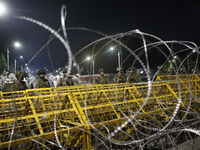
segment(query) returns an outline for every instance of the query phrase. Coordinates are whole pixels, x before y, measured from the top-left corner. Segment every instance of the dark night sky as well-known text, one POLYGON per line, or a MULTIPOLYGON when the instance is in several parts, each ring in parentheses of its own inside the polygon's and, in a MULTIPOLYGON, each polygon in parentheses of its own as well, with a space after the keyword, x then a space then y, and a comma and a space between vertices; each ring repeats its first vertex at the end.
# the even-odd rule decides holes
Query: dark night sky
MULTIPOLYGON (((159 0, 151 1, 138 1, 128 0, 124 1, 120 0, 86 0, 33 0, 8 0, 4 1, 9 9, 10 14, 19 15, 33 18, 46 24, 56 30, 60 27, 60 10, 63 3, 67 6, 67 14, 66 27, 84 27, 100 31, 109 34, 124 32, 131 30, 138 29, 143 32, 152 34, 156 33, 162 40, 186 40, 193 41, 197 38, 200 38, 200 25, 199 21, 200 15, 200 1, 164 1, 159 0)), ((50 34, 48 31, 34 24, 16 19, 3 19, 0 23, 0 33, 4 33, 0 35, 0 44, 1 48, 6 45, 6 42, 12 42, 11 34, 15 31, 17 27, 22 27, 29 35, 26 42, 20 41, 24 46, 17 53, 24 56, 29 60, 46 42, 50 34)), ((101 37, 91 33, 80 31, 68 31, 68 36, 72 52, 80 46, 85 41, 93 41, 101 37)), ((67 57, 67 53, 57 39, 50 44, 50 49, 53 62, 56 68, 61 64, 61 61, 67 57)), ((33 60, 33 69, 46 67, 51 68, 46 48, 33 60)), ((82 57, 85 59, 86 55, 82 57)))

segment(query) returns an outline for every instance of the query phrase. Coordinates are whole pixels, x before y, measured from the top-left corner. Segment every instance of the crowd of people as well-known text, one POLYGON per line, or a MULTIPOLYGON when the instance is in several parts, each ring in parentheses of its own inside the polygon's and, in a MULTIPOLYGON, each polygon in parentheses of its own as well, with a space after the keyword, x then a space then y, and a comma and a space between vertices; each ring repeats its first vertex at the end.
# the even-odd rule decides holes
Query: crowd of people
MULTIPOLYGON (((134 67, 129 68, 128 73, 129 74, 125 74, 124 71, 123 67, 118 67, 117 69, 118 73, 115 75, 114 80, 115 83, 124 83, 128 82, 131 83, 142 82, 142 80, 134 67)), ((26 83, 24 80, 24 78, 28 77, 28 74, 24 72, 18 71, 15 75, 15 76, 17 80, 12 82, 11 87, 5 92, 12 91, 16 91, 25 90, 28 88, 26 83)), ((72 68, 68 76, 67 75, 67 69, 65 69, 60 71, 62 74, 59 78, 56 85, 52 85, 55 86, 71 86, 81 84, 81 80, 79 83, 74 83, 75 81, 73 80, 75 75, 73 70, 72 68)), ((39 70, 38 72, 38 76, 39 78, 35 84, 35 86, 32 85, 31 87, 34 88, 47 88, 52 86, 51 82, 45 77, 46 73, 44 70, 39 70)), ((100 74, 95 78, 95 84, 108 84, 108 80, 106 75, 105 77, 105 70, 103 69, 99 69, 98 73, 100 74)), ((161 68, 157 73, 157 75, 163 75, 163 73, 161 68)), ((184 72, 184 70, 180 70, 182 71, 183 74, 184 72)))
MULTIPOLYGON (((118 67, 117 69, 118 73, 119 74, 115 75, 114 82, 117 83, 124 83, 128 82, 131 83, 140 82, 142 81, 137 72, 135 68, 136 67, 129 68, 129 74, 127 75, 123 72, 123 70, 124 72, 123 67, 118 67)), ((99 69, 99 76, 96 77, 95 82, 97 84, 107 84, 108 82, 107 83, 107 78, 105 77, 105 73, 104 69, 99 69)))

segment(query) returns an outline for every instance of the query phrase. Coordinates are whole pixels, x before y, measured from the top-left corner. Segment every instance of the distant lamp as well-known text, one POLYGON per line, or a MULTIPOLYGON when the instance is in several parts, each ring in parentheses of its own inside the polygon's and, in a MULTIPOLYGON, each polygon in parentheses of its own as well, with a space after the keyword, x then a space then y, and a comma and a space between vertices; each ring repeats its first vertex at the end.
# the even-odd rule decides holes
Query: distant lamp
POLYGON ((0 4, 0 15, 7 13, 6 12, 6 11, 5 4, 4 6, 1 2, 0 4))
POLYGON ((15 42, 14 46, 15 44, 15 47, 20 47, 20 43, 19 42, 15 42))
POLYGON ((113 46, 112 48, 111 46, 110 50, 114 50, 113 46))
POLYGON ((76 66, 76 63, 72 64, 75 66, 76 66))
POLYGON ((175 60, 177 57, 178 56, 174 56, 175 60))
POLYGON ((87 60, 90 60, 90 57, 87 57, 87 60))
POLYGON ((194 54, 195 50, 193 50, 193 52, 194 54))
POLYGON ((20 56, 21 60, 23 57, 24 56, 20 56))

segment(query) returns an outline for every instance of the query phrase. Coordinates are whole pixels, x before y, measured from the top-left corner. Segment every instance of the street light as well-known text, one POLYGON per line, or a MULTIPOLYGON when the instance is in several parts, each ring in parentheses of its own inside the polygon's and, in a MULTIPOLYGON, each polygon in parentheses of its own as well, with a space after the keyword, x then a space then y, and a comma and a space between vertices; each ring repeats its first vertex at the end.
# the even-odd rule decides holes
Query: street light
POLYGON ((0 17, 3 13, 4 15, 6 11, 5 5, 2 3, 0 3, 0 17))
MULTIPOLYGON (((118 52, 117 56, 118 54, 118 67, 122 66, 120 64, 121 60, 120 62, 120 56, 122 52, 120 51, 122 50, 116 49, 118 52)), ((110 49, 111 51, 114 50, 114 47, 111 47, 110 49)))
MULTIPOLYGON (((94 77, 94 57, 93 59, 93 63, 92 61, 93 67, 93 85, 95 83, 94 80, 95 82, 94 77)), ((87 57, 88 62, 89 61, 91 57, 87 57)))
POLYGON ((20 43, 18 42, 16 42, 14 43, 15 47, 20 47, 20 43))
POLYGON ((15 58, 14 62, 15 66, 15 75, 16 73, 16 66, 17 62, 15 58))
POLYGON ((10 50, 9 52, 9 47, 13 46, 17 47, 21 47, 20 46, 19 42, 15 42, 13 45, 9 45, 8 47, 8 44, 5 48, 4 46, 4 49, 7 48, 7 68, 9 71, 9 56, 10 50))
MULTIPOLYGON (((15 74, 16 72, 16 64, 17 62, 15 58, 15 60, 15 74)), ((21 71, 23 71, 23 66, 21 64, 21 71)), ((23 56, 18 57, 21 59, 23 59, 23 56)))
POLYGON ((78 75, 79 73, 79 65, 78 65, 75 63, 72 64, 75 66, 77 66, 78 70, 78 75))

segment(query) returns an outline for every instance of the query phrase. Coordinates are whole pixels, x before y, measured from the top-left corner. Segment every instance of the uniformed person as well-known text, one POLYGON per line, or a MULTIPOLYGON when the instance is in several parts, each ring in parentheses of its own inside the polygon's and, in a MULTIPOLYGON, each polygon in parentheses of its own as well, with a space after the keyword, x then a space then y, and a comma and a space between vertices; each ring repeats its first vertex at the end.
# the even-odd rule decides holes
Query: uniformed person
MULTIPOLYGON (((64 69, 63 71, 63 75, 62 79, 61 77, 57 86, 69 86, 74 85, 72 78, 72 77, 69 76, 68 78, 66 74, 67 73, 67 69, 64 69)), ((70 76, 72 73, 74 72, 70 72, 70 76)))
POLYGON ((11 87, 11 91, 17 91, 26 90, 27 88, 25 81, 22 80, 26 77, 28 77, 27 73, 19 71, 16 73, 16 76, 17 80, 12 83, 11 87))
POLYGON ((68 81, 68 77, 66 76, 67 70, 68 69, 64 69, 63 72, 63 77, 61 78, 60 79, 57 85, 58 86, 68 86, 69 85, 68 81))
POLYGON ((99 69, 99 75, 101 76, 97 76, 95 80, 95 84, 107 84, 107 79, 104 75, 105 73, 104 69, 99 69))
POLYGON ((36 88, 45 88, 50 87, 50 83, 49 82, 45 77, 46 72, 43 70, 39 70, 38 72, 39 80, 36 82, 35 87, 36 88))
POLYGON ((118 67, 117 69, 118 73, 115 77, 115 83, 125 83, 126 81, 126 76, 123 72, 123 67, 118 67))
POLYGON ((128 81, 128 82, 132 83, 137 82, 141 82, 142 81, 137 72, 135 69, 135 67, 131 68, 129 68, 130 74, 128 81))

